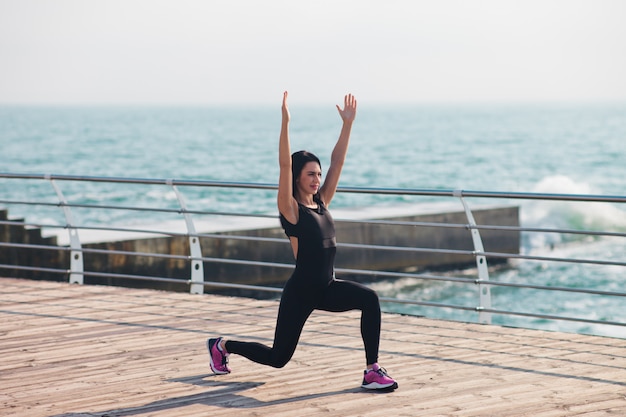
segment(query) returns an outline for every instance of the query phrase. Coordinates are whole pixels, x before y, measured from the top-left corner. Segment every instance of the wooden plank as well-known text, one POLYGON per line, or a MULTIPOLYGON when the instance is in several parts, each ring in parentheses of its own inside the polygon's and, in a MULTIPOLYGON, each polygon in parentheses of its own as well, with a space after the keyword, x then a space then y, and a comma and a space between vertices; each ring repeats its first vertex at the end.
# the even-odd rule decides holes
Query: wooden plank
POLYGON ((219 334, 231 338, 271 344, 278 303, 274 301, 110 287, 83 286, 2 278, 0 297, 0 406, 3 416, 201 416, 318 416, 414 416, 601 416, 626 415, 626 341, 621 339, 442 321, 384 313, 380 361, 399 382, 400 388, 393 393, 379 394, 363 391, 359 386, 365 361, 360 333, 360 313, 342 313, 314 312, 302 333, 301 341, 292 361, 280 370, 262 366, 233 355, 231 359, 232 375, 214 376, 209 370, 205 338, 219 334))

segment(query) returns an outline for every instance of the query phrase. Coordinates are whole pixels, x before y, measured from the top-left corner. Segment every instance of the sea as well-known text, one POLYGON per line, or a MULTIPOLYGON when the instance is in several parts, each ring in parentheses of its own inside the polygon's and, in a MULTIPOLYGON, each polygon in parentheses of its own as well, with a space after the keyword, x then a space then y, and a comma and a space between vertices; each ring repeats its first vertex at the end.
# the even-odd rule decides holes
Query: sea
MULTIPOLYGON (((360 105, 339 187, 352 187, 580 194, 626 196, 626 103, 527 103, 523 104, 436 104, 360 105)), ((207 180, 277 184, 278 174, 277 153, 281 106, 232 105, 199 107, 163 106, 0 106, 0 172, 116 177, 207 180)), ((491 305, 495 308, 626 322, 626 299, 619 297, 493 287, 491 305)), ((623 292, 626 288, 626 267, 529 261, 513 261, 489 272, 491 280, 623 292)), ((501 202, 520 206, 521 226, 626 232, 626 205, 617 203, 565 203, 518 200, 501 202)), ((523 233, 520 251, 525 254, 626 262, 626 237, 590 237, 540 233, 523 233)), ((291 106, 291 150, 307 149, 319 155, 325 170, 341 124, 333 102, 326 106, 291 106)), ((66 198, 73 203, 129 205, 177 208, 176 196, 168 187, 148 186, 140 192, 132 185, 70 182, 61 184, 66 198)), ((447 304, 475 306, 477 289, 448 282, 428 282, 408 277, 369 283, 382 297, 395 297, 447 304)), ((276 213, 274 192, 268 190, 251 196, 236 190, 184 190, 188 208, 251 213, 276 213)), ((495 324, 626 338, 626 327, 503 315, 492 318, 495 324)), ((74 211, 76 223, 107 226, 155 224, 164 221, 163 214, 79 209, 74 211)), ((439 198, 342 193, 333 200, 333 208, 345 210, 363 207, 376 209, 401 204, 431 204, 439 198)), ((46 181, 0 179, 0 199, 57 202, 56 193, 46 181)), ((478 321, 477 313, 440 308, 382 303, 385 311, 445 319, 478 321)), ((59 208, 9 204, 10 215, 41 224, 66 224, 59 208)), ((456 276, 475 276, 476 270, 447 272, 456 276)))

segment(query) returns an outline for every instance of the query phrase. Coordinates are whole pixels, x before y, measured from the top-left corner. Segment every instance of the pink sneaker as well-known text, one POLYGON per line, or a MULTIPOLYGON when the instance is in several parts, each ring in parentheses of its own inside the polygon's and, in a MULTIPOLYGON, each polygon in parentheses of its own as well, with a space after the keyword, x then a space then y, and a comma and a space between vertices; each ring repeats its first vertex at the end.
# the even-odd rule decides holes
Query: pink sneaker
POLYGON ((228 353, 223 352, 219 345, 222 339, 221 337, 217 338, 211 338, 207 340, 207 347, 209 352, 210 358, 210 367, 213 372, 218 375, 227 374, 231 372, 230 368, 228 366, 228 353))
POLYGON ((386 371, 383 367, 382 369, 377 363, 373 365, 372 370, 364 371, 364 376, 363 381, 361 387, 366 389, 377 390, 394 390, 399 387, 395 380, 388 376, 386 371))

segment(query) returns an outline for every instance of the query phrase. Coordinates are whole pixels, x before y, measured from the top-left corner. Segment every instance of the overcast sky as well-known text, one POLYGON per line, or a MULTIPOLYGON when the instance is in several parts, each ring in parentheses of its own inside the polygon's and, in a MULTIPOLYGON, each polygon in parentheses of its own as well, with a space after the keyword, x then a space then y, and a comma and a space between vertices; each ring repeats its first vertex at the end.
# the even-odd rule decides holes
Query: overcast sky
POLYGON ((290 91, 290 100, 306 103, 335 102, 347 92, 352 92, 362 101, 376 103, 566 101, 626 100, 626 0, 431 0, 308 0, 0 0, 0 103, 79 104, 206 104, 277 103, 284 89, 290 91))

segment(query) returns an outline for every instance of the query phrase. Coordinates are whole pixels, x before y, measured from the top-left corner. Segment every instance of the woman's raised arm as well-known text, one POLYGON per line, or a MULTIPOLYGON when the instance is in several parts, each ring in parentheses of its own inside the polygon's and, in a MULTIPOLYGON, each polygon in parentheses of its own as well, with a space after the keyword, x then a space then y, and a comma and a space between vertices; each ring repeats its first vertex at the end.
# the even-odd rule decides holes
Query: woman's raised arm
POLYGON ((347 153, 352 125, 356 117, 357 103, 356 98, 351 94, 344 96, 344 105, 343 109, 338 105, 336 106, 343 123, 341 131, 337 142, 332 152, 330 164, 324 183, 319 192, 321 199, 327 207, 331 201, 335 194, 338 184, 340 176, 347 153))
POLYGON ((287 103, 288 94, 286 90, 283 95, 282 108, 282 120, 279 141, 279 165, 280 169, 278 190, 277 203, 279 211, 289 223, 296 224, 298 221, 298 205, 292 194, 292 167, 290 146, 289 131, 290 114, 287 103))

